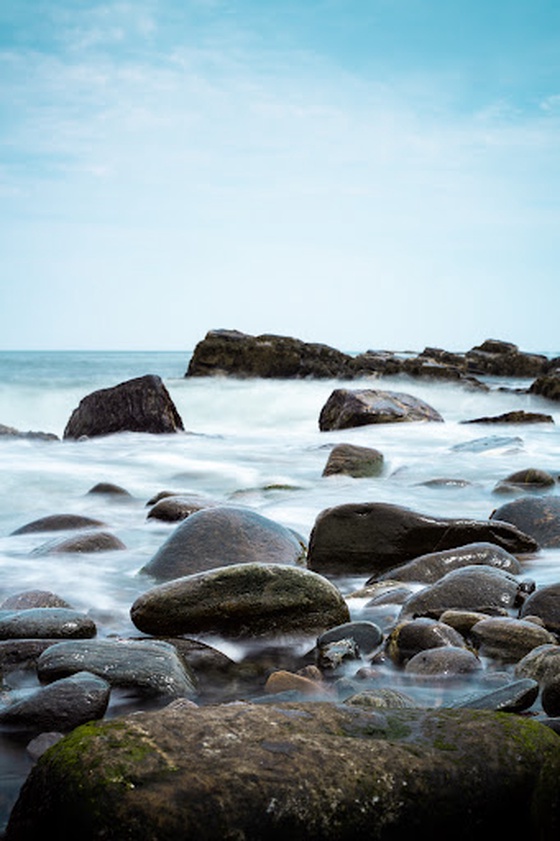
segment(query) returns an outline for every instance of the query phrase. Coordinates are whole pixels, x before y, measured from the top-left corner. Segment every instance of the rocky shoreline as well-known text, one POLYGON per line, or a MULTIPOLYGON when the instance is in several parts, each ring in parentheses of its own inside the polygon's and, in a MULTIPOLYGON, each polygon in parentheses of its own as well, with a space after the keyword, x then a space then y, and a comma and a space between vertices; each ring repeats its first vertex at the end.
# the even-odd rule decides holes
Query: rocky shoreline
MULTIPOLYGON (((495 838, 496 826, 513 837, 556 839, 560 828, 560 582, 538 587, 525 573, 526 560, 560 544, 560 506, 555 477, 535 470, 507 476, 497 493, 511 495, 483 519, 434 517, 403 506, 374 503, 336 505, 320 512, 309 535, 301 535, 256 512, 208 498, 157 493, 146 503, 146 517, 171 523, 170 535, 139 572, 146 589, 129 607, 135 634, 119 638, 51 591, 16 592, 0 606, 0 661, 4 685, 0 715, 0 732, 26 748, 34 764, 14 806, 4 836, 9 841, 34 841, 51 831, 67 837, 172 841, 183 839, 396 839, 421 831, 448 833, 457 838, 495 838), (220 639, 239 652, 235 658, 223 652, 220 639)), ((251 337, 232 331, 211 331, 194 352, 187 375, 371 378, 397 374, 457 379, 474 388, 479 375, 532 379, 529 389, 549 400, 557 399, 558 362, 491 340, 461 356, 428 349, 417 356, 368 352, 359 357, 281 337, 251 337)), ((126 430, 185 435, 182 420, 160 378, 150 375, 86 396, 69 421, 63 437, 76 441, 126 430)), ((369 423, 446 422, 406 393, 367 388, 334 391, 317 421, 321 429, 344 429, 369 423)), ((123 547, 104 521, 55 513, 23 524, 10 539, 33 533, 46 537, 38 552, 119 552, 123 547)), ((327 454, 324 475, 375 476, 383 470, 383 454, 370 448, 340 443, 327 454)), ((552 417, 516 413, 511 419, 481 418, 476 422, 551 423, 552 417)), ((128 489, 105 483, 90 490, 117 501, 128 489)))

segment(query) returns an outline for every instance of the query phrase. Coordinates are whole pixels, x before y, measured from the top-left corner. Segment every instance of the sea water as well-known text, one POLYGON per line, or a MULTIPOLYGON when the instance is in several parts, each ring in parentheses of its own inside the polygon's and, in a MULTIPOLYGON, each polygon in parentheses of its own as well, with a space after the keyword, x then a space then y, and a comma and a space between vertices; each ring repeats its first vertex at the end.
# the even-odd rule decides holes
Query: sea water
MULTIPOLYGON (((434 516, 487 519, 496 507, 513 498, 495 493, 496 484, 517 470, 533 466, 560 475, 560 405, 523 392, 531 381, 482 377, 488 391, 459 384, 398 377, 352 381, 240 379, 227 377, 185 378, 191 352, 0 352, 0 423, 24 431, 55 433, 58 441, 0 436, 0 600, 27 589, 51 590, 97 621, 100 636, 137 633, 129 618, 130 605, 150 584, 139 572, 177 525, 147 518, 147 502, 162 490, 205 495, 223 504, 245 506, 297 531, 306 541, 320 511, 343 503, 390 502, 434 516), (164 435, 125 433, 79 441, 63 440, 64 428, 73 410, 86 394, 146 374, 160 375, 183 420, 185 433, 164 435), (410 393, 432 405, 445 422, 399 423, 367 426, 343 431, 321 432, 318 425, 319 412, 334 388, 371 388, 410 393), (35 551, 54 536, 43 534, 12 535, 16 529, 45 515, 77 513, 101 520, 127 547, 120 551, 79 555, 45 555, 35 551), (360 479, 322 475, 332 445, 345 442, 375 448, 384 455, 384 470, 380 477, 360 479), (482 425, 462 422, 519 409, 550 414, 555 423, 482 425), (87 493, 100 481, 124 487, 130 496, 118 497, 87 493), (431 480, 451 480, 434 485, 431 480)), ((560 581, 560 549, 545 549, 524 562, 524 576, 540 585, 560 581)), ((21 756, 0 745, 0 823, 2 819, 2 788, 8 790, 8 804, 21 778, 21 756)), ((361 582, 350 580, 339 584, 349 593, 361 582)))

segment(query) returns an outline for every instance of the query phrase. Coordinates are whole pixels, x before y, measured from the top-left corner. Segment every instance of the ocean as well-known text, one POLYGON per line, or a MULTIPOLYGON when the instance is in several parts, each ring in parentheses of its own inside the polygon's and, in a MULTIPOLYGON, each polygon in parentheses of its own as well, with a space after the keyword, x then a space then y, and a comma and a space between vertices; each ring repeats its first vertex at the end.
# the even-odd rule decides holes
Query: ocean
MULTIPOLYGON (((0 600, 26 589, 51 590, 97 621, 100 636, 138 634, 129 617, 130 604, 150 585, 138 573, 176 526, 147 519, 147 502, 161 491, 205 494, 224 504, 245 506, 297 531, 307 541, 317 515, 324 509, 341 503, 375 501, 399 504, 435 516, 487 519, 495 508, 512 498, 495 493, 495 484, 517 470, 533 466, 560 475, 560 404, 519 392, 531 381, 483 377, 491 391, 474 390, 461 384, 395 377, 376 380, 268 380, 220 378, 184 378, 191 352, 32 352, 0 352, 0 423, 21 430, 53 433, 60 439, 73 409, 86 394, 146 374, 158 374, 163 380, 184 422, 185 434, 163 435, 128 433, 79 441, 0 437, 0 600), (442 415, 445 423, 410 423, 375 425, 334 432, 319 432, 318 416, 333 389, 373 387, 409 393, 426 401, 442 415), (88 555, 43 555, 35 553, 53 534, 12 535, 16 529, 42 516, 67 513, 84 514, 101 520, 124 543, 126 550, 88 555), (344 442, 373 447, 383 452, 385 467, 381 477, 360 479, 322 475, 332 444, 344 442), (461 423, 482 416, 494 416, 516 409, 551 414, 555 424, 491 425, 461 423), (127 490, 131 496, 115 498, 87 492, 99 482, 111 482, 127 490)), ((0 739, 0 827, 30 762, 0 739)), ((545 549, 525 563, 524 576, 541 585, 560 580, 560 549, 545 549)), ((348 593, 361 582, 347 581, 348 593)))

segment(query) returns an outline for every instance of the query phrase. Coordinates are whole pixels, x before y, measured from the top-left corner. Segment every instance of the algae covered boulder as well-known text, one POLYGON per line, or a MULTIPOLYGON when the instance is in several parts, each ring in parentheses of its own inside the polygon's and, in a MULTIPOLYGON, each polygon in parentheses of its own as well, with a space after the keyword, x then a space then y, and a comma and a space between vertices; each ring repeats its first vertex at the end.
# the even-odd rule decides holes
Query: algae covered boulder
POLYGON ((138 629, 147 634, 160 635, 175 635, 205 633, 220 634, 228 637, 241 638, 295 634, 313 634, 349 620, 349 610, 338 588, 322 576, 302 568, 275 564, 258 564, 252 563, 227 566, 166 582, 155 587, 138 597, 131 607, 131 618, 138 629))
POLYGON ((42 841, 46 837, 66 838, 149 841, 239 839, 250 841, 297 839, 315 841, 385 841, 418 837, 489 840, 499 837, 552 839, 557 837, 560 800, 560 740, 552 730, 536 722, 511 715, 475 710, 379 709, 352 704, 310 703, 233 704, 198 708, 180 699, 162 710, 79 727, 46 752, 31 771, 11 814, 5 841, 42 841))

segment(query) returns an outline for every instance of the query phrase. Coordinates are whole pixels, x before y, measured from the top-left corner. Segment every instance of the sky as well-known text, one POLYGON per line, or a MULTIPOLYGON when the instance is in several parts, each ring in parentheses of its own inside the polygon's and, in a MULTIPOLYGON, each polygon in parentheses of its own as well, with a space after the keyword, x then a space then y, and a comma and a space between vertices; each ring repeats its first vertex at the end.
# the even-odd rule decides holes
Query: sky
POLYGON ((215 328, 287 335, 347 350, 444 348, 464 351, 488 338, 504 339, 528 351, 560 352, 560 5, 557 0, 110 0, 4 0, 0 5, 0 349, 188 350, 215 328))

